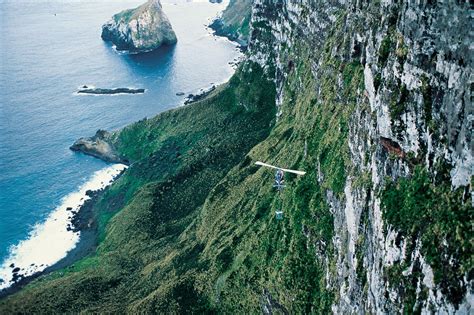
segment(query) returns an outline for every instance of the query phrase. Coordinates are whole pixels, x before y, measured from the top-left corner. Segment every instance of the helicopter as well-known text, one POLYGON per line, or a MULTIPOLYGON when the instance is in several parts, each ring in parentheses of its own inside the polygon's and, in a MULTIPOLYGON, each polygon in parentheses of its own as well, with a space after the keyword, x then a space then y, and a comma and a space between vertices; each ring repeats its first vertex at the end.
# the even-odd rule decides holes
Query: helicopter
MULTIPOLYGON (((307 173, 303 171, 287 169, 276 166, 259 161, 258 161, 254 163, 257 165, 275 169, 275 177, 273 187, 275 187, 277 190, 279 194, 280 203, 281 205, 281 197, 280 193, 286 186, 284 183, 284 172, 291 173, 302 176, 306 174, 307 173)), ((283 218, 283 211, 280 209, 275 212, 275 216, 277 220, 282 220, 283 218)))

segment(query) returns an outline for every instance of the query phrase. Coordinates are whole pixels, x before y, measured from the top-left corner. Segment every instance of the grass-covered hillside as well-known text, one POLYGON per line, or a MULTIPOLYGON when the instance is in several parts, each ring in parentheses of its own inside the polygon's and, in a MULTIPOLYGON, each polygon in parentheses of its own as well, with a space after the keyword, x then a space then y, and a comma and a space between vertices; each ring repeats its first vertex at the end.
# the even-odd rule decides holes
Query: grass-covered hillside
POLYGON ((249 65, 240 71, 225 85, 221 87, 205 100, 189 106, 166 112, 154 118, 136 123, 116 133, 116 147, 134 163, 124 175, 111 186, 95 206, 99 226, 101 243, 95 254, 80 261, 66 269, 38 279, 20 292, 0 302, 0 313, 15 311, 20 312, 75 312, 81 310, 93 311, 99 309, 110 312, 126 309, 133 311, 148 309, 164 310, 205 309, 211 303, 196 285, 197 277, 210 267, 210 262, 201 261, 199 257, 205 244, 196 238, 196 226, 203 206, 210 193, 232 168, 243 163, 246 155, 253 146, 267 137, 274 122, 274 85, 264 78, 260 69, 249 65))

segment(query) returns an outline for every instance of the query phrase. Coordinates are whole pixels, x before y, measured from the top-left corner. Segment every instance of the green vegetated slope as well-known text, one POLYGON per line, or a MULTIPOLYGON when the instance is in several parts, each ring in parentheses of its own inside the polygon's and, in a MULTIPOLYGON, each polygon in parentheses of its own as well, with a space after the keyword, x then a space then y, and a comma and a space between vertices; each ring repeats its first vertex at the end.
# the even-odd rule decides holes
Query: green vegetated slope
POLYGON ((296 313, 329 313, 337 288, 326 287, 326 267, 332 274, 336 272, 332 245, 333 227, 332 217, 325 199, 326 190, 330 189, 336 194, 342 194, 346 172, 350 169, 347 145, 348 121, 355 104, 355 98, 363 92, 362 66, 356 63, 346 65, 343 75, 352 74, 343 87, 349 101, 336 99, 335 88, 341 62, 325 55, 323 66, 328 76, 321 78, 322 93, 316 97, 316 83, 311 74, 311 67, 306 58, 308 51, 302 48, 300 52, 302 57, 292 73, 285 90, 286 98, 283 105, 283 113, 268 139, 251 149, 249 162, 259 159, 278 165, 308 171, 302 178, 287 175, 287 189, 282 196, 281 205, 272 186, 273 173, 266 169, 259 169, 251 164, 234 168, 213 191, 207 200, 200 218, 202 222, 197 229, 197 237, 207 242, 202 255, 214 261, 211 269, 200 282, 220 311, 234 313, 256 313, 262 306, 277 311, 296 313), (278 209, 284 210, 284 220, 276 221, 274 213, 278 209), (318 161, 325 178, 318 184, 317 171, 318 161))
POLYGON ((193 287, 196 275, 206 269, 207 263, 199 261, 198 257, 204 245, 192 237, 196 218, 208 194, 227 173, 233 167, 241 162, 252 147, 267 136, 273 123, 275 115, 274 103, 275 89, 273 83, 267 81, 258 67, 247 64, 228 83, 220 88, 205 100, 187 107, 169 111, 149 120, 141 121, 122 130, 116 136, 116 146, 134 162, 127 172, 108 189, 96 206, 99 220, 102 241, 95 255, 84 259, 66 269, 39 279, 20 292, 0 302, 0 312, 18 311, 23 312, 73 312, 81 310, 114 312, 122 309, 167 310, 198 309, 206 305, 206 297, 193 287))
POLYGON ((251 0, 230 0, 228 7, 223 13, 222 18, 228 26, 228 30, 233 33, 238 34, 248 39, 249 33, 250 24, 251 8, 253 1, 251 0))
MULTIPOLYGON (((96 253, 66 269, 38 279, 20 292, 0 302, 0 310, 54 312, 89 311, 169 312, 208 311, 257 313, 263 306, 281 312, 329 312, 336 290, 326 288, 326 268, 335 274, 332 250, 333 221, 323 194, 329 189, 336 194, 342 193, 346 173, 350 168, 347 144, 348 120, 357 100, 363 93, 363 66, 355 62, 345 62, 333 57, 330 40, 323 58, 319 97, 308 59, 301 57, 290 74, 282 107, 285 113, 275 125, 275 88, 257 65, 246 62, 228 83, 205 100, 190 106, 170 111, 127 127, 114 135, 114 141, 119 151, 135 163, 108 189, 96 206, 100 228, 101 242, 96 253), (272 187, 274 172, 253 165, 256 160, 308 171, 304 177, 287 176, 287 189, 280 200, 272 187), (336 81, 341 74, 344 78, 344 93, 348 99, 337 98, 336 81), (283 208, 285 220, 276 221, 273 212, 283 208), (326 176, 318 183, 317 164, 326 176)), ((304 57, 311 51, 302 46, 297 53, 304 57)))
MULTIPOLYGON (((471 273, 474 265, 473 248, 473 237, 465 234, 472 228, 473 208, 463 187, 456 189, 452 189, 449 178, 448 168, 444 165, 435 165, 437 172, 434 177, 421 166, 413 166, 411 178, 402 178, 395 182, 388 182, 381 196, 384 208, 384 219, 398 230, 401 237, 408 239, 407 243, 408 251, 412 253, 417 245, 415 236, 422 241, 421 251, 429 264, 433 269, 434 282, 439 285, 443 294, 447 296, 452 303, 460 304, 468 289, 463 282, 465 275, 471 273)), ((414 309, 416 305, 417 288, 416 283, 416 277, 423 277, 420 263, 414 263, 413 274, 403 277, 403 272, 413 263, 411 257, 387 269, 387 275, 399 292, 405 297, 404 302, 408 309, 414 309)), ((427 287, 422 287, 421 298, 426 298, 428 294, 427 287)))

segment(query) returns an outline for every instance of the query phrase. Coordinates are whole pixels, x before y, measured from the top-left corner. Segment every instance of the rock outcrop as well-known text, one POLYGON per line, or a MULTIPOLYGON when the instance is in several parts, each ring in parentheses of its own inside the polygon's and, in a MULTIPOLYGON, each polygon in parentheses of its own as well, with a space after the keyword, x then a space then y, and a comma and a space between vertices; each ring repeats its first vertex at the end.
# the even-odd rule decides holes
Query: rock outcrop
POLYGON ((108 162, 128 164, 128 161, 124 160, 120 156, 116 151, 113 145, 110 140, 111 138, 111 134, 104 130, 98 130, 94 136, 85 138, 81 138, 74 142, 74 144, 69 148, 74 151, 82 152, 85 154, 93 156, 101 159, 108 162))
POLYGON ((105 88, 94 88, 84 87, 86 88, 82 88, 76 93, 83 94, 89 94, 102 95, 123 94, 141 94, 145 92, 145 89, 141 88, 137 89, 131 88, 115 88, 111 89, 105 88))
POLYGON ((236 42, 244 49, 247 47, 250 34, 250 28, 251 8, 253 1, 249 0, 231 0, 228 6, 222 13, 222 15, 215 19, 209 26, 210 28, 214 30, 215 35, 227 37, 232 41, 236 42))
POLYGON ((102 39, 106 41, 110 41, 115 45, 117 50, 133 52, 134 53, 151 51, 156 49, 163 45, 171 45, 177 43, 177 38, 167 17, 162 10, 162 6, 159 0, 149 0, 148 2, 134 9, 126 10, 114 15, 111 20, 102 26, 102 39))

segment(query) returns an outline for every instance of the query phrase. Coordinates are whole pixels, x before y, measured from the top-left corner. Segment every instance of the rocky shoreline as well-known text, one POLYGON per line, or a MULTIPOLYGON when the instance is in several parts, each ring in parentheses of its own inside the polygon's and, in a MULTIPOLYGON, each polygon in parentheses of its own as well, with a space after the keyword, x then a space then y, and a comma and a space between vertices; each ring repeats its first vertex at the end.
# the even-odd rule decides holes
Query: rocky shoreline
MULTIPOLYGON (((59 261, 43 270, 28 276, 23 276, 19 274, 20 268, 13 265, 12 268, 13 278, 15 282, 9 287, 0 291, 0 298, 2 298, 19 291, 25 286, 34 280, 44 275, 73 265, 77 261, 94 252, 97 245, 97 238, 98 226, 94 211, 94 205, 100 197, 105 192, 108 187, 97 190, 89 190, 85 192, 89 198, 76 210, 69 206, 66 210, 71 212, 72 217, 71 222, 66 228, 68 231, 81 232, 79 241, 73 249, 69 251, 65 257, 59 261)), ((114 181, 120 177, 125 169, 113 178, 114 181)))
POLYGON ((233 42, 237 43, 238 45, 237 47, 243 52, 247 51, 248 44, 247 40, 244 40, 234 33, 230 32, 228 32, 224 26, 224 23, 221 18, 217 17, 210 25, 209 23, 209 28, 213 31, 213 35, 226 38, 233 42))
POLYGON ((246 52, 248 48, 248 41, 239 37, 239 36, 234 33, 227 31, 224 24, 225 23, 221 20, 223 19, 219 17, 215 19, 207 26, 213 31, 213 35, 226 38, 233 42, 237 43, 237 47, 239 48, 242 53, 246 52))
POLYGON ((196 102, 203 99, 216 89, 216 86, 214 85, 209 86, 211 87, 205 88, 201 88, 198 93, 195 94, 191 93, 185 98, 184 103, 186 105, 190 104, 191 103, 196 102))

